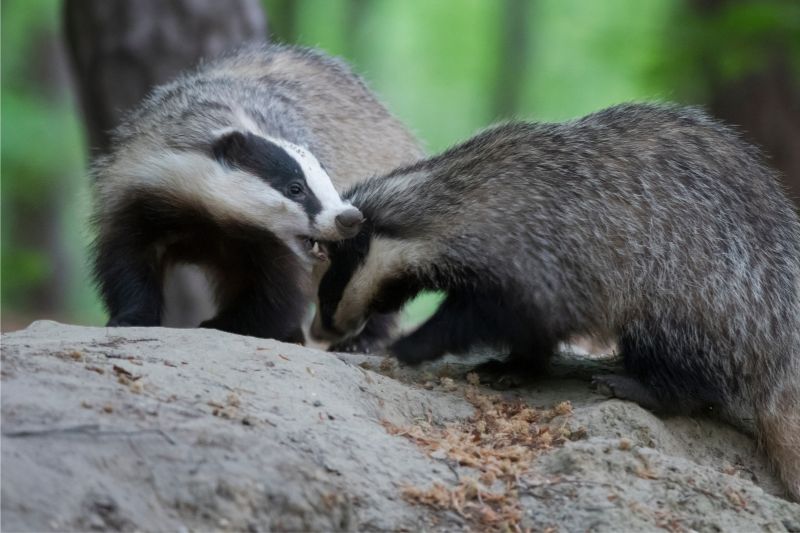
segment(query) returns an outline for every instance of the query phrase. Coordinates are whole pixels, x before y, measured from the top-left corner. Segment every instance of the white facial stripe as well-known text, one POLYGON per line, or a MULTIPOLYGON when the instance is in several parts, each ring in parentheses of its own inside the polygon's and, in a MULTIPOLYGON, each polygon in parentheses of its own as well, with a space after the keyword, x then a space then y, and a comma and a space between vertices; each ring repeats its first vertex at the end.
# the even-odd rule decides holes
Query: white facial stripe
POLYGON ((107 198, 119 198, 124 195, 117 194, 121 188, 151 188, 161 195, 172 196, 178 200, 203 207, 212 217, 220 220, 236 220, 269 230, 285 241, 294 241, 297 236, 306 234, 310 231, 308 218, 301 206, 285 197, 252 174, 234 169, 226 168, 207 156, 199 153, 166 151, 158 153, 145 151, 133 157, 123 158, 125 163, 108 174, 109 179, 97 184, 101 191, 108 190, 107 198))
POLYGON ((304 148, 284 140, 266 137, 268 140, 283 148, 291 156, 295 159, 300 166, 305 176, 306 182, 309 188, 319 201, 322 207, 321 211, 314 217, 315 237, 322 240, 339 240, 341 236, 335 222, 337 216, 352 207, 350 203, 342 200, 334 187, 330 177, 313 154, 304 148))
MULTIPOLYGON (((242 110, 238 109, 234 111, 236 117, 243 129, 261 137, 279 146, 295 159, 301 168, 310 189, 320 202, 322 206, 322 211, 333 210, 339 212, 347 208, 350 204, 343 202, 335 188, 329 175, 321 166, 318 160, 311 152, 300 146, 280 138, 276 138, 265 135, 252 119, 242 110)), ((225 128, 218 130, 220 136, 235 130, 235 128, 225 128)))
POLYGON ((432 259, 427 245, 422 242, 378 237, 374 237, 371 242, 369 252, 363 265, 357 268, 345 289, 333 317, 334 327, 343 332, 350 332, 364 322, 368 309, 383 281, 400 273, 415 270, 422 270, 432 259))
POLYGON ((319 200, 323 207, 323 210, 328 209, 342 208, 345 204, 341 199, 334 187, 330 177, 313 154, 307 150, 284 140, 269 138, 267 139, 280 146, 296 160, 300 166, 305 176, 308 185, 310 189, 319 200))

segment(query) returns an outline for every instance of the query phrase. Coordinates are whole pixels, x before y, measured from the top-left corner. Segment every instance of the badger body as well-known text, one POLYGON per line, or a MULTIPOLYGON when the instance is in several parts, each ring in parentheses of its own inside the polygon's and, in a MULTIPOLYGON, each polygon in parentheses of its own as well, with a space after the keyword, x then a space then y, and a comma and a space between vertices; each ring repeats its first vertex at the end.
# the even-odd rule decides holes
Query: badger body
POLYGON ((340 199, 337 191, 362 179, 417 160, 423 153, 412 135, 343 62, 309 49, 271 45, 246 47, 157 88, 113 133, 111 150, 93 163, 95 243, 94 248, 94 275, 110 316, 109 325, 198 325, 199 316, 177 316, 166 296, 178 289, 184 264, 199 267, 208 283, 207 293, 193 295, 201 302, 212 301, 211 315, 202 325, 233 332, 296 342, 303 340, 301 323, 313 293, 310 275, 313 240, 347 237, 362 220, 356 209, 340 199))
POLYGON ((353 187, 343 195, 364 213, 367 221, 356 238, 330 245, 330 264, 319 286, 319 310, 311 332, 356 333, 371 313, 392 311, 421 289, 445 291, 447 296, 436 313, 415 331, 389 346, 398 359, 413 364, 483 345, 508 348, 512 361, 542 366, 560 341, 579 334, 615 338, 629 375, 597 378, 616 395, 663 412, 688 412, 711 407, 745 428, 753 425, 795 499, 800 497, 800 220, 757 150, 698 110, 642 104, 617 106, 564 124, 508 124, 491 129, 442 154, 353 187))

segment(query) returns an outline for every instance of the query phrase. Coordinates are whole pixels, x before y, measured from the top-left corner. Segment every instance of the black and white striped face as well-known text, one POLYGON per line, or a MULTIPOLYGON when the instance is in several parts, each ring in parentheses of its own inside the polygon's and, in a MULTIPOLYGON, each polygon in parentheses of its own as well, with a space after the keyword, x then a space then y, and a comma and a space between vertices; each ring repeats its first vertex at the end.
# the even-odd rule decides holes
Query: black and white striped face
POLYGON ((238 183, 230 183, 228 194, 246 195, 248 200, 238 204, 243 215, 256 220, 305 253, 314 252, 316 240, 335 241, 351 237, 357 233, 363 218, 360 211, 343 201, 334 188, 329 176, 314 156, 304 148, 282 140, 266 138, 252 133, 235 130, 220 135, 212 145, 213 158, 229 175, 238 177, 238 183))
POLYGON ((202 150, 178 150, 144 136, 122 147, 104 170, 104 179, 96 183, 97 202, 108 212, 123 208, 123 202, 132 196, 153 195, 177 206, 186 205, 199 210, 217 222, 243 224, 268 231, 285 243, 298 255, 304 258, 315 258, 315 241, 336 241, 356 235, 363 219, 359 210, 340 198, 327 173, 313 155, 303 148, 283 140, 252 133, 258 129, 252 126, 244 128, 227 128, 215 132, 209 144, 202 150))
POLYGON ((418 242, 375 235, 368 226, 363 228, 355 238, 325 245, 328 261, 316 265, 314 275, 319 278, 317 301, 317 311, 311 326, 311 335, 318 340, 335 341, 354 336, 360 333, 372 313, 390 313, 398 310, 411 298, 424 288, 417 274, 431 257, 428 248, 418 242))

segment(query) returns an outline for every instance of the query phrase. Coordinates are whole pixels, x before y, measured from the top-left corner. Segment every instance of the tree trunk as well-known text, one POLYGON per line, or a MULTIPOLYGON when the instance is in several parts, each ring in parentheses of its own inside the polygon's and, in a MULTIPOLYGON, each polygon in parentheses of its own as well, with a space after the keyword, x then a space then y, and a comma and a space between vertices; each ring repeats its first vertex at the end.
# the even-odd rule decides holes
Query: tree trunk
MULTIPOLYGON (((710 67, 705 69, 710 93, 708 103, 710 111, 725 122, 738 126, 748 140, 762 148, 768 157, 768 163, 778 170, 792 200, 800 208, 800 86, 797 77, 793 75, 786 36, 782 34, 776 34, 767 39, 747 44, 763 53, 765 58, 758 67, 735 79, 730 79, 722 75, 717 68, 709 68, 716 63, 705 57, 700 59, 710 67)), ((729 0, 692 0, 690 4, 700 18, 709 19, 720 16, 726 8, 735 5, 729 0)), ((724 48, 714 52, 721 54, 728 53, 724 48)))
POLYGON ((709 106, 712 113, 729 123, 739 126, 750 141, 762 147, 768 156, 770 165, 780 171, 782 179, 793 201, 800 208, 800 88, 792 78, 788 60, 777 53, 771 62, 762 69, 734 82, 714 84, 709 106))
POLYGON ((65 7, 66 34, 71 52, 79 97, 82 104, 91 148, 102 152, 108 148, 110 130, 118 124, 122 115, 144 97, 152 87, 168 81, 203 58, 208 58, 248 41, 266 40, 266 17, 258 0, 110 0, 66 0, 65 7))

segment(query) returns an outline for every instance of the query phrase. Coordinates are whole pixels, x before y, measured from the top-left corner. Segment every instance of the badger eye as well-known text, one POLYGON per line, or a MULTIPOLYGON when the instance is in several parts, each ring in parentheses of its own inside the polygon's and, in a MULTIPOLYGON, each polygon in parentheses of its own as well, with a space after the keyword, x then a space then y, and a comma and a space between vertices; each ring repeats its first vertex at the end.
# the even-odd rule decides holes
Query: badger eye
POLYGON ((304 188, 301 184, 297 183, 294 183, 290 185, 289 189, 289 193, 293 196, 299 196, 303 194, 304 192, 304 188))

